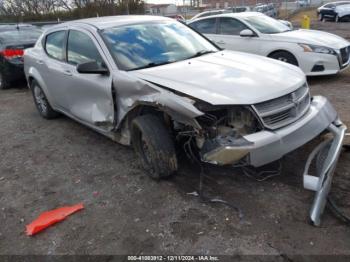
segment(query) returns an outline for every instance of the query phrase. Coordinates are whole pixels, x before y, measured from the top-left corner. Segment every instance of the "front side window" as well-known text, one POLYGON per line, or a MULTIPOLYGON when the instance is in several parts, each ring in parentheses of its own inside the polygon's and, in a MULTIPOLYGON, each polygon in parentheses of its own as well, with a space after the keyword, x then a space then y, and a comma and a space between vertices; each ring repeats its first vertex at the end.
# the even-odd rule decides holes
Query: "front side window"
POLYGON ((70 30, 68 38, 67 51, 67 55, 68 63, 75 65, 92 61, 95 61, 101 65, 103 61, 101 57, 97 48, 91 38, 86 34, 82 32, 74 30, 70 30))
POLYGON ((101 34, 117 64, 123 70, 134 70, 168 63, 172 63, 219 50, 207 40, 197 33, 181 23, 177 22, 166 22, 160 21, 149 23, 139 24, 114 27, 102 30, 101 34))
POLYGON ((264 34, 273 34, 280 33, 292 30, 287 26, 273 18, 266 16, 260 15, 258 16, 249 16, 242 18, 244 21, 260 32, 264 34))
POLYGON ((247 29, 248 29, 248 27, 239 21, 235 19, 226 17, 222 18, 220 18, 219 29, 219 34, 228 35, 239 35, 242 30, 247 29))
POLYGON ((63 61, 64 59, 64 52, 63 54, 65 36, 66 32, 64 31, 59 31, 57 32, 52 33, 48 35, 47 34, 46 40, 45 49, 48 55, 53 58, 63 61))
POLYGON ((195 22, 190 24, 190 27, 194 28, 197 31, 203 34, 215 34, 216 32, 216 18, 209 18, 211 19, 206 19, 195 22))

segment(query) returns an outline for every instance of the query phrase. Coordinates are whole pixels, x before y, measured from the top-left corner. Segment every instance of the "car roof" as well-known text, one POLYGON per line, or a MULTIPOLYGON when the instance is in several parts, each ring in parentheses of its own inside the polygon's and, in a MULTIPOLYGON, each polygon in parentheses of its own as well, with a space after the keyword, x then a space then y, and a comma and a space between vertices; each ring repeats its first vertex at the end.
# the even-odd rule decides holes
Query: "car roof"
POLYGON ((329 4, 337 5, 340 4, 350 4, 350 1, 337 1, 335 2, 330 2, 326 3, 323 5, 322 6, 322 7, 329 4))
POLYGON ((117 26, 121 26, 135 24, 157 21, 174 21, 173 19, 166 17, 161 16, 139 15, 122 15, 118 16, 112 16, 102 17, 90 18, 78 20, 71 21, 69 22, 63 23, 54 27, 55 28, 74 25, 81 24, 92 26, 98 29, 104 29, 117 26))
POLYGON ((259 12, 242 12, 240 13, 225 13, 211 16, 203 17, 196 19, 192 22, 202 20, 210 18, 223 17, 227 17, 242 18, 254 16, 267 16, 259 12))
POLYGON ((229 9, 219 9, 204 11, 199 13, 194 16, 195 17, 201 16, 205 14, 215 13, 220 12, 229 12, 227 11, 231 10, 231 8, 229 9))
POLYGON ((220 12, 226 11, 226 9, 215 9, 213 10, 209 10, 198 13, 197 15, 205 14, 209 13, 220 12))

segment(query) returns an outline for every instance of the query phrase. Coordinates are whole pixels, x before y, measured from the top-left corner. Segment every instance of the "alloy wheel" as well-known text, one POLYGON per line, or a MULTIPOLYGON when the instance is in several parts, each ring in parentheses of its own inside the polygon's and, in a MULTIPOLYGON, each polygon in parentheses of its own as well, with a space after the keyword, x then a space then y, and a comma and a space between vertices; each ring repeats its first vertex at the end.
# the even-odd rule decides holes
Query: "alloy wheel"
POLYGON ((278 57, 278 59, 279 61, 288 62, 288 59, 284 57, 278 57))
POLYGON ((47 106, 48 108, 47 101, 45 95, 40 87, 36 85, 35 87, 34 85, 34 94, 35 100, 39 110, 42 114, 46 114, 47 112, 47 106))

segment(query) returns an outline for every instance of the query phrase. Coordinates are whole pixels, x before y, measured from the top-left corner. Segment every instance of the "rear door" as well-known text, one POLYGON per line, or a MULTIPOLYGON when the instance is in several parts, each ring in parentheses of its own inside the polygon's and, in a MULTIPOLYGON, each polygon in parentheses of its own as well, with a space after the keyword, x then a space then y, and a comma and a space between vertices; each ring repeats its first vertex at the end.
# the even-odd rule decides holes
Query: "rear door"
POLYGON ((43 44, 44 48, 46 54, 36 60, 38 70, 43 73, 41 75, 45 83, 48 90, 47 94, 53 106, 63 111, 68 111, 67 103, 66 103, 69 98, 69 94, 65 91, 65 87, 67 83, 65 68, 65 44, 68 30, 60 30, 51 33, 46 36, 43 44))
POLYGON ((202 19, 198 21, 191 23, 189 26, 198 32, 205 35, 207 38, 216 43, 217 43, 217 18, 205 18, 207 19, 202 19))

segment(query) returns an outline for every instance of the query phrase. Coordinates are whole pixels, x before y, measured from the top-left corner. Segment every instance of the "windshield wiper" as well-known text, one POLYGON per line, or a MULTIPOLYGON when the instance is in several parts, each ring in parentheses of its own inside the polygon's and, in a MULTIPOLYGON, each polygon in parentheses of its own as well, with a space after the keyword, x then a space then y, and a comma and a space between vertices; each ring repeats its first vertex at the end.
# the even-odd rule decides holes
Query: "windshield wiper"
MULTIPOLYGON (((142 66, 128 70, 131 71, 143 69, 159 66, 176 62, 177 61, 165 61, 161 62, 152 62, 143 66, 142 66)), ((196 53, 188 58, 186 59, 189 59, 201 56, 207 54, 211 53, 215 53, 217 51, 209 50, 201 50, 196 53)))
POLYGON ((187 59, 198 57, 206 54, 212 53, 214 53, 217 51, 209 50, 203 50, 199 51, 187 59))
POLYGON ((130 71, 143 69, 159 66, 172 63, 175 61, 164 61, 162 62, 152 62, 143 66, 142 66, 128 70, 130 71))

